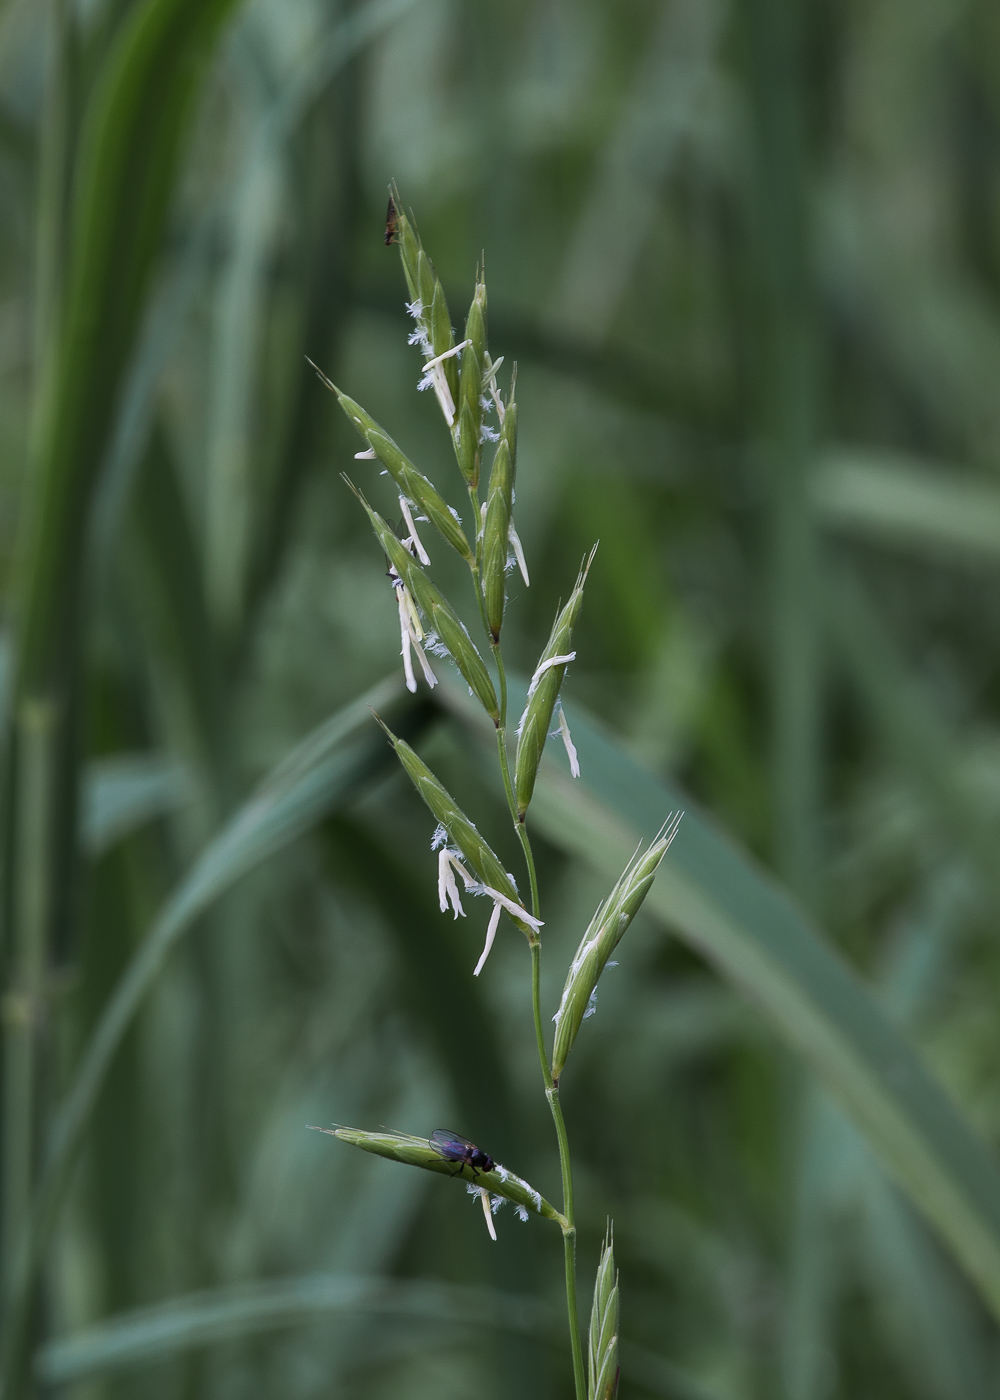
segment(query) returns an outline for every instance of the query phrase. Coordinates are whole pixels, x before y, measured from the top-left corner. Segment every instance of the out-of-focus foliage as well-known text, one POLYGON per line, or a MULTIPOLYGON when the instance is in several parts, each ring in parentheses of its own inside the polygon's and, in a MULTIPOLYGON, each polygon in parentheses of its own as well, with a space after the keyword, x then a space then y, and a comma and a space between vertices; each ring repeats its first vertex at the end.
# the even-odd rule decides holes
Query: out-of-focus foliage
MULTIPOLYGON (((997 894, 1000 823, 1000 22, 987 0, 876 0, 866 5, 707 0, 246 0, 230 8, 165 0, 5 0, 0 22, 0 515, 5 631, 3 1286, 17 1285, 16 1236, 54 1147, 68 1144, 19 1378, 113 1400, 567 1396, 557 1242, 503 1212, 492 1246, 475 1203, 444 1182, 348 1151, 306 1123, 459 1129, 552 1196, 559 1181, 533 1045, 524 940, 501 937, 481 980, 471 979, 488 910, 455 925, 436 911, 430 820, 357 699, 398 704, 396 604, 363 512, 338 477, 345 466, 382 512, 395 502, 305 356, 365 407, 455 504, 462 486, 431 395, 418 396, 399 259, 381 240, 388 180, 397 179, 460 320, 485 250, 492 353, 518 362, 517 516, 533 587, 513 576, 504 632, 510 658, 529 673, 586 548, 599 536, 566 696, 600 717, 646 776, 683 788, 775 875, 864 979, 991 1149, 1000 1151, 997 894), (139 1013, 94 1045, 102 1014, 127 1002, 139 1013), (39 539, 56 589, 42 608, 39 539)), ((670 884, 628 930, 563 1084, 577 1170, 582 1298, 588 1298, 610 1211, 620 1272, 622 1392, 701 1400, 987 1397, 999 1382, 996 1323, 956 1263, 878 1164, 889 1129, 866 1138, 787 1049, 780 991, 756 1005, 695 953, 716 935, 671 937, 670 884)), ((544 999, 554 1011, 570 956, 609 884, 592 839, 561 839, 540 815, 538 849, 546 902, 544 999)), ((512 870, 518 858, 499 795, 479 780, 466 727, 423 701, 395 718, 512 870)), ((437 553, 438 578, 465 607, 461 572, 437 553)), ((835 1056, 817 1030, 810 1065, 835 1056)))

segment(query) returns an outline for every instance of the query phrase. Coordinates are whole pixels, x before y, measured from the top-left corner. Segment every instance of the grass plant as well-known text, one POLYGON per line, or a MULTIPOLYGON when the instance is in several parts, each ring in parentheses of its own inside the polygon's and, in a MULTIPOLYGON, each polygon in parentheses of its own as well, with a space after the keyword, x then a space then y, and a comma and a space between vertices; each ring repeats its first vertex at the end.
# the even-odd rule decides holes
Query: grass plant
POLYGON ((440 914, 464 917, 463 894, 493 901, 484 949, 471 975, 481 975, 502 922, 508 922, 526 937, 530 960, 530 996, 542 1080, 555 1131, 562 1182, 561 1213, 501 1164, 477 1170, 475 1147, 458 1167, 427 1138, 338 1127, 336 1137, 393 1160, 463 1179, 482 1200, 489 1233, 496 1238, 490 1212, 508 1199, 558 1223, 563 1234, 566 1302, 576 1400, 611 1400, 617 1389, 617 1289, 609 1234, 595 1283, 589 1369, 585 1364, 576 1289, 576 1235, 572 1159, 558 1085, 579 1027, 596 1002, 598 983, 611 955, 642 904, 679 825, 679 813, 667 817, 655 839, 633 858, 593 918, 570 968, 557 1013, 554 1052, 549 1051, 541 1000, 542 906, 527 817, 543 752, 549 738, 562 739, 575 777, 580 775, 578 756, 560 701, 586 582, 598 546, 592 547, 555 622, 531 679, 516 732, 517 742, 513 779, 508 748, 508 688, 501 639, 509 573, 519 565, 528 578, 513 519, 517 452, 516 366, 511 372, 509 394, 503 400, 487 340, 487 289, 478 273, 463 340, 456 345, 443 288, 394 187, 390 195, 390 230, 399 243, 410 296, 408 310, 417 326, 409 338, 425 358, 420 388, 432 387, 452 440, 456 461, 467 487, 470 512, 468 537, 456 512, 364 410, 319 372, 368 446, 355 457, 380 461, 398 489, 402 524, 398 534, 351 483, 386 558, 400 620, 401 652, 407 689, 418 689, 410 652, 417 652, 425 683, 432 689, 439 683, 425 656, 452 661, 495 728, 499 767, 511 819, 522 849, 530 900, 450 794, 410 746, 383 725, 402 766, 437 823, 430 847, 437 852, 440 914), (480 620, 495 669, 496 685, 468 629, 425 572, 432 564, 416 528, 419 521, 433 522, 442 538, 468 564, 480 620), (484 444, 495 442, 483 500, 480 485, 484 444), (549 732, 558 705, 558 727, 549 732))
POLYGON ((575 1390, 560 1231, 578 1240, 583 1383, 642 1400, 990 1400, 997 1388, 1000 1246, 996 893, 1000 779, 996 570, 1000 557, 1000 181, 998 19, 991 3, 814 7, 774 0, 543 0, 475 7, 460 0, 7 0, 0 10, 0 1347, 2 1399, 201 1400, 563 1399, 575 1390), (614 948, 665 814, 686 812, 622 945, 614 948), (424 248, 407 219, 384 246, 385 182, 394 171, 419 207, 424 248), (391 1159, 304 1130, 332 1118, 391 1159), (349 391, 337 413, 304 357, 349 391), (427 392, 412 393, 416 329, 427 392))

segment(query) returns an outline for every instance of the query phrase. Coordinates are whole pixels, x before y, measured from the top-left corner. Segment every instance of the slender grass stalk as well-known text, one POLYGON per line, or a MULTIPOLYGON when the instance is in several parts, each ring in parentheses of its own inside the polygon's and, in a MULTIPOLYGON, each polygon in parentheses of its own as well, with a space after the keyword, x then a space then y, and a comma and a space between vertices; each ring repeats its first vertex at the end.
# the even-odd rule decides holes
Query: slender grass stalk
MULTIPOLYGON (((530 949, 532 1014, 545 1094, 551 1112, 559 1156, 564 1208, 557 1218, 563 1233, 566 1299, 576 1400, 589 1400, 576 1287, 576 1234, 572 1164, 568 1133, 543 1029, 540 986, 542 917, 538 881, 526 814, 568 664, 575 658, 571 640, 595 550, 584 560, 566 605, 559 610, 534 675, 520 722, 514 776, 507 751, 508 687, 500 639, 507 599, 506 574, 516 561, 527 586, 528 570, 512 518, 518 421, 513 378, 506 404, 501 398, 486 341, 486 286, 479 275, 463 341, 456 346, 442 286, 393 190, 389 216, 399 242, 417 328, 411 337, 426 359, 421 387, 433 388, 450 434, 473 514, 474 550, 439 492, 366 412, 318 372, 368 445, 358 458, 380 460, 396 483, 409 536, 400 540, 352 483, 388 561, 400 619, 403 664, 408 689, 415 692, 414 649, 427 685, 438 684, 423 651, 450 656, 495 725, 500 769, 511 821, 521 844, 530 884, 531 913, 521 904, 515 882, 447 790, 412 749, 386 729, 400 761, 438 823, 431 847, 439 851, 439 901, 442 912, 464 915, 457 875, 468 893, 488 895, 495 905, 475 975, 482 972, 504 912, 525 935, 530 949), (418 534, 417 519, 432 520, 442 538, 464 558, 470 570, 477 607, 496 670, 496 687, 459 615, 430 580, 431 560, 418 534), (485 506, 479 502, 482 443, 496 441, 485 506), (495 410, 498 432, 484 421, 495 410)), ((640 859, 633 859, 594 919, 570 972, 560 1008, 560 1072, 609 955, 647 893, 670 838, 661 837, 640 859)), ((495 1164, 489 1154, 454 1133, 439 1131, 427 1139, 340 1129, 336 1135, 368 1150, 451 1175, 455 1161, 483 1202, 490 1235, 496 1238, 490 1215, 490 1182, 495 1164)), ((579 776, 577 754, 560 707, 557 724, 574 776, 579 776)))
POLYGON ((540 998, 541 944, 537 941, 531 945, 532 971, 532 1003, 536 1040, 546 1093, 556 1133, 559 1152, 563 1194, 563 1212, 567 1222, 563 1232, 567 1312, 571 1342, 575 1392, 578 1400, 585 1400, 585 1375, 576 1286, 576 1233, 572 1170, 568 1136, 559 1098, 558 1087, 553 1083, 544 1036, 540 998))
MULTIPOLYGON (((12 753, 14 808, 10 973, 3 1005, 2 1205, 0 1212, 3 1299, 6 1304, 14 1287, 16 1246, 30 1207, 39 1132, 39 1057, 50 910, 49 847, 52 818, 56 709, 47 700, 24 696, 15 711, 12 753)), ((35 454, 41 429, 44 386, 56 340, 65 247, 68 137, 68 75, 71 23, 67 0, 54 0, 48 19, 49 28, 36 207, 33 444, 35 454)))
POLYGON ((39 1058, 47 959, 47 935, 50 901, 47 856, 50 825, 55 715, 51 705, 24 703, 18 716, 16 858, 18 873, 14 921, 13 973, 4 1005, 3 1207, 4 1298, 10 1297, 16 1243, 28 1213, 34 1175, 38 1134, 39 1058))
MULTIPOLYGON (((577 1400, 585 1400, 585 1375, 576 1288, 576 1232, 571 1161, 567 1131, 559 1100, 558 1087, 553 1081, 543 1029, 540 992, 541 942, 537 936, 530 942, 532 1003, 536 1041, 545 1089, 557 1137, 563 1192, 563 1213, 568 1223, 564 1229, 565 1281, 575 1387, 577 1400)), ((537 877, 531 844, 524 820, 519 819, 516 800, 511 782, 505 737, 505 726, 502 722, 498 729, 498 740, 501 768, 512 821, 522 845, 530 882, 533 915, 540 918, 540 904, 537 877)), ((498 643, 493 648, 500 678, 502 721, 506 715, 506 676, 498 643)))

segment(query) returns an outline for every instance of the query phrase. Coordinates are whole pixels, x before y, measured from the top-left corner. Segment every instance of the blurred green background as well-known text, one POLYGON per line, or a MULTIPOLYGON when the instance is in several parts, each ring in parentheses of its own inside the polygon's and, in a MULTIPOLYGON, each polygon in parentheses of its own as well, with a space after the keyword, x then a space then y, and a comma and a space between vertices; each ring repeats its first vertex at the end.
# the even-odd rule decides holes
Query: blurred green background
MULTIPOLYGON (((345 468, 390 512, 393 503, 305 355, 366 407, 458 505, 460 481, 431 395, 418 396, 399 259, 382 239, 387 182, 396 178, 461 321, 485 252, 492 353, 517 362, 520 435, 517 516, 533 586, 514 580, 504 636, 509 665, 529 675, 582 554, 599 536, 566 703, 603 753, 604 795, 621 815, 640 791, 654 826, 681 790, 692 830, 725 830, 696 873, 702 890, 731 892, 733 941, 663 891, 629 933, 563 1083, 578 1176, 581 1296, 586 1300, 608 1214, 622 1277, 622 1393, 688 1400, 984 1400, 1000 1390, 1000 1175, 978 1140, 1000 1150, 997 893, 1000 885, 1000 12, 984 0, 486 0, 6 0, 0 16, 0 510, 4 635, 2 1276, 8 1393, 202 1400, 570 1395, 556 1232, 500 1214, 496 1246, 464 1193, 304 1130, 307 1123, 461 1130, 556 1200, 558 1167, 532 1043, 525 946, 505 932, 478 984, 471 979, 488 910, 454 926, 436 911, 430 820, 357 707, 267 778, 310 734, 378 683, 384 704, 516 869, 501 796, 455 708, 399 695, 397 614, 381 554, 339 474, 345 468), (952 1120, 930 1089, 910 1115, 948 1171, 920 1193, 921 1150, 882 1108, 915 1082, 872 1051, 853 1099, 835 1041, 804 1027, 836 982, 844 1044, 913 1044, 958 1107, 952 1120), (771 937, 780 907, 793 992, 767 992, 749 951, 771 937)), ((608 880, 600 825, 563 841, 556 812, 537 837, 546 919, 546 1005, 608 880)), ((464 608, 470 600, 445 563, 437 577, 464 608)))

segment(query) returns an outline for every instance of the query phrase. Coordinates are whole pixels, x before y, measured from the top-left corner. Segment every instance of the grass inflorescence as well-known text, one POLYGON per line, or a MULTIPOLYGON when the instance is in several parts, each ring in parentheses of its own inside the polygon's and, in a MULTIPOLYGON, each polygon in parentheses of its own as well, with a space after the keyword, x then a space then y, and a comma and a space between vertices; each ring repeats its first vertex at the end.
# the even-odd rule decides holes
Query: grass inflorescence
POLYGON ((508 750, 507 682, 501 640, 511 568, 517 567, 528 585, 528 568, 514 523, 518 417, 514 367, 505 399, 497 382, 502 359, 492 360, 487 341, 487 293, 483 273, 478 271, 462 340, 456 340, 441 282, 393 188, 390 233, 399 244, 415 328, 410 337, 425 358, 419 387, 434 390, 471 506, 469 538, 442 485, 431 481, 362 407, 318 371, 367 446, 356 458, 377 460, 396 486, 407 533, 401 538, 348 477, 385 557, 400 619, 401 654, 408 689, 417 690, 414 653, 427 686, 438 683, 432 664, 452 662, 496 728, 500 770, 511 818, 523 850, 529 897, 424 760, 383 724, 398 759, 438 824, 431 847, 438 852, 439 903, 442 914, 463 915, 462 895, 482 896, 493 902, 486 943, 474 973, 481 974, 503 921, 525 934, 531 954, 530 983, 534 1024, 544 1088, 556 1134, 563 1189, 562 1211, 473 1145, 445 1150, 432 1137, 341 1127, 326 1131, 368 1152, 464 1181, 481 1198, 490 1235, 496 1239, 491 1213, 504 1200, 559 1223, 563 1234, 568 1319, 576 1400, 610 1400, 617 1387, 618 1288, 609 1229, 597 1274, 588 1363, 584 1357, 576 1294, 576 1235, 571 1148, 559 1098, 560 1079, 607 962, 647 894, 681 818, 673 814, 646 850, 636 852, 587 929, 569 971, 558 1010, 553 1053, 547 1047, 540 1001, 542 907, 528 826, 528 815, 541 762, 551 734, 563 740, 573 776, 579 776, 579 760, 560 699, 568 667, 576 657, 572 642, 597 544, 585 558, 535 667, 519 724, 513 773, 508 750), (417 530, 425 520, 469 568, 487 651, 480 651, 467 624, 431 578, 432 561, 417 530), (488 472, 482 470, 485 445, 494 444, 488 472))

